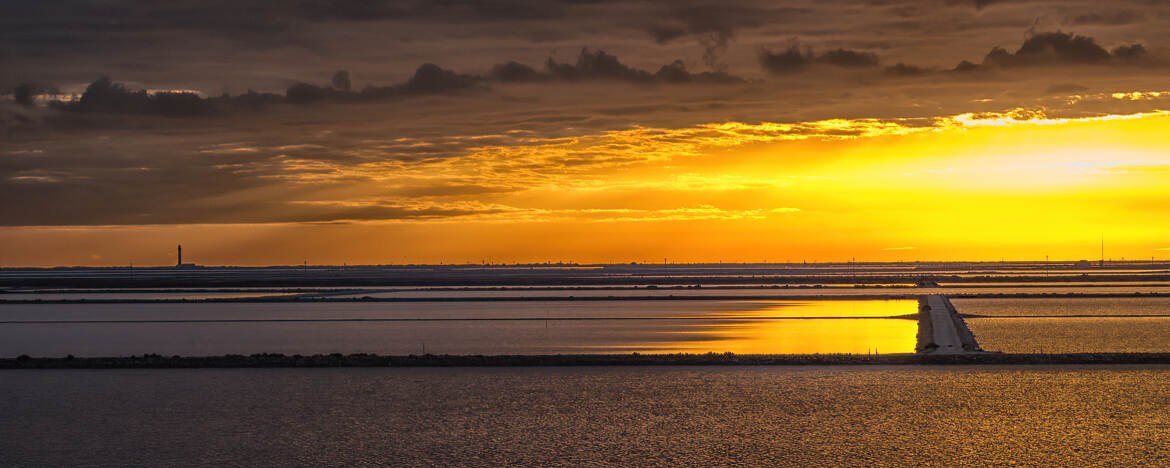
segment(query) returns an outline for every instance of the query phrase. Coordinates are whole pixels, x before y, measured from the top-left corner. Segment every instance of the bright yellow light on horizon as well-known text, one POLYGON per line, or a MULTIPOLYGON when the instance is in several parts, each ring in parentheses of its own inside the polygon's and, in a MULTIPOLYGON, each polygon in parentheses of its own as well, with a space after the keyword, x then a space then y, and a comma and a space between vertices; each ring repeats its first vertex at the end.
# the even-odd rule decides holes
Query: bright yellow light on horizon
MULTIPOLYGON (((443 163, 442 170, 461 181, 481 179, 502 184, 527 184, 520 190, 402 200, 407 208, 468 210, 465 216, 397 221, 355 221, 342 224, 310 224, 232 225, 81 228, 3 228, 0 242, 31 247, 6 254, 3 264, 166 264, 135 256, 142 245, 158 244, 158 252, 170 252, 175 237, 217 238, 225 241, 198 248, 207 264, 327 263, 530 261, 628 262, 653 260, 692 261, 961 260, 1061 258, 1095 258, 1099 236, 1106 235, 1112 258, 1167 258, 1170 236, 1170 114, 1157 113, 1058 120, 1038 114, 959 116, 926 123, 833 120, 798 124, 716 124, 680 129, 638 129, 579 138, 549 146, 483 148, 459 161, 443 163), (614 164, 570 166, 563 172, 530 170, 549 158, 582 158, 595 153, 614 164), (59 257, 24 257, 25 251, 51 252, 51 245, 76 245, 96 252, 62 252, 59 257)), ((288 201, 289 206, 310 207, 319 204, 362 206, 381 204, 391 171, 358 167, 345 177, 378 170, 384 174, 365 185, 337 185, 327 191, 341 198, 288 201)))

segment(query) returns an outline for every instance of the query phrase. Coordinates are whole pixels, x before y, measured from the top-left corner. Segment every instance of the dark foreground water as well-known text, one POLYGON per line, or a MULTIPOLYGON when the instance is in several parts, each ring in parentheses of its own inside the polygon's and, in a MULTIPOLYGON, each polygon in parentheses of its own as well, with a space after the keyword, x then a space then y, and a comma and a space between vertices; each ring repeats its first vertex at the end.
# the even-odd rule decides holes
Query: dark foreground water
POLYGON ((0 466, 128 465, 273 466, 378 465, 382 466, 605 465, 666 466, 723 464, 852 466, 967 465, 1019 463, 1035 465, 1163 465, 1170 463, 1170 367, 1019 367, 738 367, 364 369, 289 369, 0 371, 0 466))

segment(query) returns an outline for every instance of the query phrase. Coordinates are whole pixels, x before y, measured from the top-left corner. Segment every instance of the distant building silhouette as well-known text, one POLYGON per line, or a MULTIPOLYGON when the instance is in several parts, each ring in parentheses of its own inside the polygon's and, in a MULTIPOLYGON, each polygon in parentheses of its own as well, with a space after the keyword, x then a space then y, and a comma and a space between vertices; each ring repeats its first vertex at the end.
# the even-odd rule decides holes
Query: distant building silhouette
POLYGON ((181 268, 195 267, 198 266, 194 263, 183 263, 182 258, 182 249, 181 245, 177 245, 177 258, 178 256, 176 267, 181 268))

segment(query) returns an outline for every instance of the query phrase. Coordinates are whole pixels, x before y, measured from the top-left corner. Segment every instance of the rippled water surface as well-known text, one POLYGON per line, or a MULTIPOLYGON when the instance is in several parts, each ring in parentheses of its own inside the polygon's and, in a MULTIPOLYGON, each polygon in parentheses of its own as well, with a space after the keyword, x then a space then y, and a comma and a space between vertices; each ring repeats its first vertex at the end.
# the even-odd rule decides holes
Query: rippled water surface
POLYGON ((992 316, 1045 316, 1090 315, 1096 316, 1119 315, 1170 315, 1170 298, 1162 297, 1137 298, 1132 297, 1120 297, 1116 298, 1082 298, 1070 299, 1066 298, 992 299, 968 299, 956 298, 951 301, 960 313, 965 314, 992 316))
POLYGON ((170 355, 212 355, 272 352, 290 354, 344 353, 413 354, 522 354, 731 352, 751 354, 913 352, 918 322, 912 318, 881 318, 916 314, 916 300, 862 301, 648 301, 626 300, 575 302, 556 301, 361 303, 45 304, 0 305, 0 356, 112 356, 151 353, 170 355))
POLYGON ((732 465, 765 466, 957 466, 1014 464, 1060 466, 1164 466, 1170 463, 1170 368, 1166 367, 730 367, 362 369, 246 369, 57 371, 0 371, 0 466, 132 465, 139 466, 557 466, 612 465, 629 466, 732 465))
POLYGON ((1040 318, 966 318, 966 323, 984 350, 1014 353, 1068 353, 1139 352, 1170 352, 1170 317, 1044 317, 1040 318))
POLYGON ((952 302, 960 313, 981 316, 964 319, 984 350, 1018 353, 1160 352, 1170 352, 1170 298, 1142 298, 1124 297, 1120 298, 1034 299, 953 299, 952 302))

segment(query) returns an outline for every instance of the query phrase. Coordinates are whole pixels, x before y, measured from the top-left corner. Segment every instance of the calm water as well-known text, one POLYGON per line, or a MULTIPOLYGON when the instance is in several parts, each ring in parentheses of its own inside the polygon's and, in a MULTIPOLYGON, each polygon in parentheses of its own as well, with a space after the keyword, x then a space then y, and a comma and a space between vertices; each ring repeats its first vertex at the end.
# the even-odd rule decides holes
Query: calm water
POLYGON ((610 465, 634 466, 725 465, 907 466, 1036 465, 1061 466, 1165 466, 1170 463, 1169 367, 990 367, 713 367, 426 369, 290 369, 39 371, 0 371, 0 466, 126 465, 149 466, 559 466, 610 465))
POLYGON ((913 352, 918 321, 911 319, 877 318, 916 314, 916 300, 868 301, 836 301, 653 301, 370 303, 65 304, 0 305, 0 357, 27 354, 35 356, 104 356, 155 353, 167 355, 210 355, 274 352, 289 354, 341 353, 418 354, 547 354, 647 352, 826 353, 913 352))

